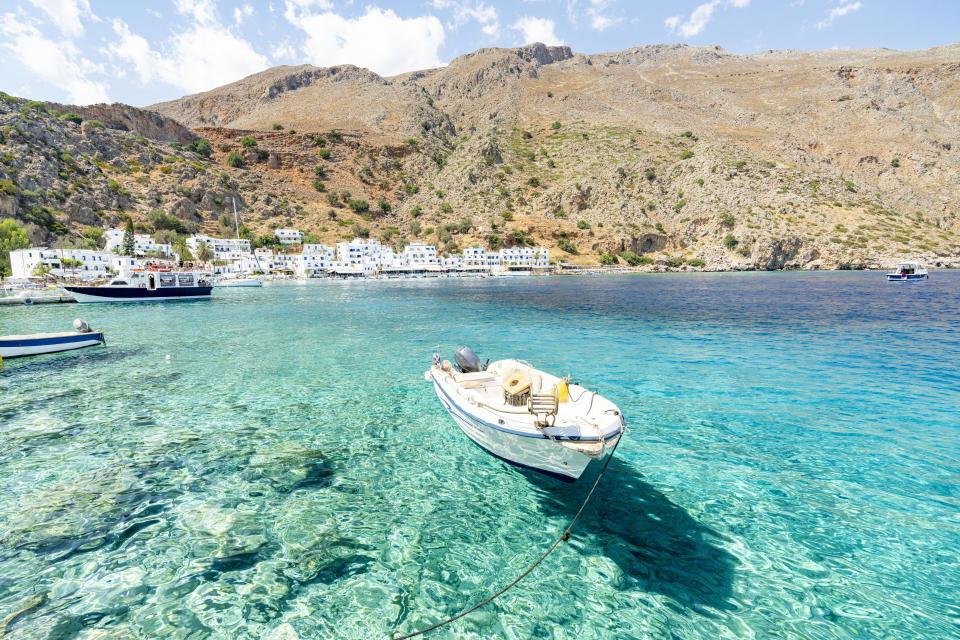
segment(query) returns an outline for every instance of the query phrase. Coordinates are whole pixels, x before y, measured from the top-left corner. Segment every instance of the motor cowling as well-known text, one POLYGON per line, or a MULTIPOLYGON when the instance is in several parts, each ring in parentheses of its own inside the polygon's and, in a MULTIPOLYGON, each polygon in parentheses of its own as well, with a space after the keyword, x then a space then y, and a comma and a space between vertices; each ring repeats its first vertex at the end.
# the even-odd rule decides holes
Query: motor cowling
POLYGON ((466 373, 483 371, 484 367, 479 358, 471 348, 464 346, 459 349, 454 354, 456 363, 462 372, 466 373))

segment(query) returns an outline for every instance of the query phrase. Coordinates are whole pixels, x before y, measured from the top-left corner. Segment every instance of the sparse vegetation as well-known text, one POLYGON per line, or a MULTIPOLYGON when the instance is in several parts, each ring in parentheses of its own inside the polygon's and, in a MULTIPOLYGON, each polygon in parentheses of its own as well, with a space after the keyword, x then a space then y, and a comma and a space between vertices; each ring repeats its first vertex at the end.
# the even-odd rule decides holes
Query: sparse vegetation
POLYGON ((570 254, 577 254, 579 253, 576 246, 567 238, 559 238, 557 243, 559 248, 563 251, 570 254))
POLYGON ((740 243, 735 236, 731 234, 727 234, 723 241, 724 246, 729 249, 733 249, 740 243))
POLYGON ((240 142, 243 147, 248 148, 257 146, 257 141, 253 137, 247 136, 243 136, 240 142))
POLYGON ((229 166, 237 168, 242 168, 245 164, 243 157, 238 153, 234 151, 231 151, 228 156, 226 161, 229 166))

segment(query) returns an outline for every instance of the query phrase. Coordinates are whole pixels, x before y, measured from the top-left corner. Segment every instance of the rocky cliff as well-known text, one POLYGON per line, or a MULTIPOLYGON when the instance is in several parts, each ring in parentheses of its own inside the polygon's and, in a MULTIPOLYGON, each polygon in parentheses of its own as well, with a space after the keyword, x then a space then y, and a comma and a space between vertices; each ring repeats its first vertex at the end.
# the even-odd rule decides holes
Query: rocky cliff
POLYGON ((296 226, 326 242, 367 234, 394 242, 427 240, 450 252, 472 244, 532 243, 550 246, 554 257, 593 263, 630 250, 658 268, 757 269, 880 266, 904 258, 919 258, 933 265, 960 264, 960 45, 917 51, 773 51, 738 57, 718 47, 651 45, 608 54, 582 55, 563 47, 529 46, 516 49, 485 49, 457 58, 445 67, 386 78, 356 67, 278 67, 207 92, 147 108, 184 124, 213 144, 209 159, 163 141, 190 142, 170 124, 157 124, 158 134, 142 133, 148 121, 98 117, 110 127, 91 131, 8 100, 0 109, 6 138, 0 150, 14 156, 0 170, 10 186, 0 209, 27 221, 36 206, 48 208, 71 233, 91 224, 108 224, 129 211, 148 229, 147 213, 158 208, 211 232, 234 197, 247 224, 260 234, 278 226, 296 226), (81 179, 57 160, 66 151, 84 172, 81 179), (226 165, 231 152, 244 157, 242 169, 226 165), (60 192, 63 201, 35 194, 60 192))

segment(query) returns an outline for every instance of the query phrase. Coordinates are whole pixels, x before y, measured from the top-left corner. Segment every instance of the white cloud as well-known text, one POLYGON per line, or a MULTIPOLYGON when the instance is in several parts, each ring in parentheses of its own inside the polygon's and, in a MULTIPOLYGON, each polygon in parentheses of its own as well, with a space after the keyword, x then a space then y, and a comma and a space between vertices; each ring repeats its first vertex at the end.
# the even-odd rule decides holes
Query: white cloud
POLYGON ((37 28, 32 24, 20 21, 17 16, 8 13, 0 18, 0 32, 5 36, 0 42, 0 46, 10 51, 25 68, 42 80, 60 88, 66 92, 70 101, 80 104, 88 104, 109 101, 106 84, 89 79, 88 76, 95 73, 103 73, 103 66, 95 64, 84 58, 74 44, 70 41, 55 42, 43 37, 37 28))
POLYGON ((690 16, 679 28, 680 34, 685 38, 689 38, 698 35, 705 27, 712 17, 713 12, 720 0, 714 0, 700 5, 692 12, 690 16))
POLYGON ((85 32, 80 18, 98 19, 92 12, 88 0, 30 0, 31 4, 43 11, 65 36, 77 38, 85 32))
POLYGON ((821 30, 832 26, 835 18, 844 16, 851 12, 859 10, 863 4, 859 1, 854 2, 849 2, 838 7, 834 7, 831 11, 828 18, 818 23, 817 27, 821 30))
POLYGON ((250 43, 237 36, 216 22, 206 22, 209 14, 198 12, 188 11, 201 20, 171 37, 163 51, 154 50, 144 38, 130 32, 129 28, 122 20, 113 20, 113 27, 120 40, 109 45, 109 52, 119 58, 133 64, 141 81, 146 84, 158 80, 192 93, 208 90, 262 70, 268 66, 267 58, 255 51, 250 43))
POLYGON ((591 6, 587 9, 586 14, 591 20, 591 27, 595 30, 602 31, 621 22, 623 18, 613 18, 605 14, 606 9, 612 4, 613 0, 591 0, 591 6))
POLYGON ((246 17, 250 17, 253 13, 253 9, 248 3, 242 7, 235 8, 233 13, 234 19, 235 24, 239 25, 246 17))
POLYGON ((185 15, 191 15, 197 23, 208 24, 216 22, 214 0, 173 0, 174 5, 178 12, 185 15))
POLYGON ((439 19, 432 15, 410 18, 401 18, 391 10, 369 6, 364 14, 356 18, 347 18, 332 12, 314 13, 305 7, 314 4, 323 8, 324 3, 307 0, 287 0, 285 16, 292 24, 306 32, 307 38, 301 50, 312 63, 323 66, 351 64, 369 68, 379 74, 387 76, 413 70, 434 67, 442 65, 438 52, 445 39, 445 30, 439 19))
POLYGON ((715 10, 722 5, 734 8, 741 9, 749 6, 751 0, 710 0, 696 7, 687 20, 680 22, 683 18, 681 15, 671 16, 664 20, 665 29, 669 32, 678 32, 684 38, 691 38, 701 33, 712 18, 715 10))
POLYGON ((448 30, 456 30, 471 20, 477 21, 481 26, 483 33, 489 36, 496 36, 500 30, 499 15, 497 10, 494 6, 485 4, 481 1, 475 3, 470 0, 457 1, 453 0, 432 0, 432 7, 439 10, 453 9, 453 16, 452 21, 447 23, 448 30))
POLYGON ((541 42, 547 45, 562 45, 563 41, 555 34, 555 24, 552 19, 540 18, 528 16, 523 16, 516 21, 510 28, 521 32, 524 44, 528 44, 537 42, 541 42))

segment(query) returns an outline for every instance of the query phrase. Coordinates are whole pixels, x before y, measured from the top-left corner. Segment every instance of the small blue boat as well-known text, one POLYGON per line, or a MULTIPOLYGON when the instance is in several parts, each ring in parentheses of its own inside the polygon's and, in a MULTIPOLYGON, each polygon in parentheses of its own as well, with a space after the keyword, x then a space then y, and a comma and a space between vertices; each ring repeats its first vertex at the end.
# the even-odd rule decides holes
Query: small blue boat
POLYGON ((103 331, 92 331, 84 320, 76 319, 73 324, 77 331, 0 336, 0 362, 4 359, 43 354, 72 350, 98 345, 105 344, 103 331))
POLYGON ((921 264, 914 262, 904 262, 898 264, 895 270, 886 274, 887 281, 897 281, 902 282, 928 279, 928 275, 927 270, 923 268, 921 264))

